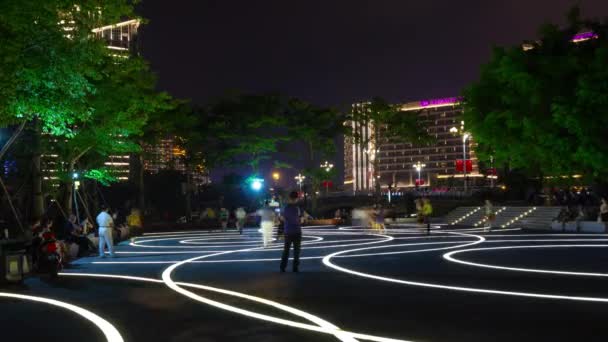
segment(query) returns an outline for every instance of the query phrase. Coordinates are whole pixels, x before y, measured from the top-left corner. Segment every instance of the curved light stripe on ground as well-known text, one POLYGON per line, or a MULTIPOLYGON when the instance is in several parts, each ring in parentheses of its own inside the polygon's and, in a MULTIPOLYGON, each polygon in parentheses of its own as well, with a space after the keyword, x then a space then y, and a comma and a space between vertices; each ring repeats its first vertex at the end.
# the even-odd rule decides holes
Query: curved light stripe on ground
POLYGON ((497 247, 479 248, 460 250, 447 253, 443 255, 443 258, 449 261, 461 264, 477 267, 502 270, 536 273, 553 274, 566 275, 583 276, 608 277, 608 274, 604 273, 579 272, 538 269, 500 266, 488 264, 476 263, 454 258, 453 255, 468 252, 513 249, 536 248, 583 248, 608 247, 608 245, 602 245, 598 244, 594 245, 565 245, 542 245, 520 246, 509 246, 497 247))
MULTIPOLYGON (((179 267, 190 262, 202 259, 208 257, 217 256, 231 253, 252 251, 254 249, 242 249, 244 250, 227 251, 218 253, 214 255, 201 256, 182 261, 172 265, 163 271, 162 278, 167 286, 177 292, 194 300, 222 309, 250 317, 288 326, 335 335, 339 339, 344 341, 345 338, 353 338, 383 342, 396 342, 401 340, 365 334, 351 332, 310 325, 258 313, 242 309, 213 300, 201 296, 182 288, 175 282, 171 278, 172 273, 179 267)), ((393 237, 386 236, 389 242, 393 237)))
MULTIPOLYGON (((568 300, 577 301, 602 302, 608 302, 608 298, 598 297, 572 296, 559 294, 550 294, 514 291, 510 291, 469 287, 446 285, 440 284, 406 280, 380 276, 372 274, 357 271, 336 265, 330 261, 332 258, 345 253, 372 249, 372 247, 342 251, 333 253, 324 257, 323 262, 326 266, 345 273, 361 277, 387 282, 413 286, 465 292, 516 296, 523 297, 568 300)), ((463 234, 464 235, 475 236, 486 240, 481 236, 475 235, 463 234)))
POLYGON ((11 298, 36 302, 43 303, 63 308, 73 312, 77 314, 91 322, 101 330, 108 342, 123 342, 124 340, 116 328, 110 323, 96 314, 83 308, 64 302, 52 299, 41 297, 0 292, 0 297, 11 298))
MULTIPOLYGON (((369 340, 385 342, 408 342, 404 340, 393 339, 351 332, 342 330, 331 323, 326 321, 319 317, 295 308, 259 297, 249 295, 238 292, 192 283, 182 282, 176 282, 175 284, 181 286, 200 289, 228 295, 245 299, 267 305, 303 318, 320 326, 315 326, 256 313, 234 307, 232 308, 269 318, 293 323, 288 325, 292 326, 297 325, 305 326, 301 328, 334 335, 343 341, 357 341, 356 338, 366 339, 370 336, 369 340)), ((119 279, 148 282, 163 284, 163 280, 133 276, 129 276, 108 274, 84 273, 60 273, 61 276, 85 277, 119 279)), ((233 309, 228 311, 236 312, 233 309)), ((271 322, 276 322, 270 319, 271 322)))

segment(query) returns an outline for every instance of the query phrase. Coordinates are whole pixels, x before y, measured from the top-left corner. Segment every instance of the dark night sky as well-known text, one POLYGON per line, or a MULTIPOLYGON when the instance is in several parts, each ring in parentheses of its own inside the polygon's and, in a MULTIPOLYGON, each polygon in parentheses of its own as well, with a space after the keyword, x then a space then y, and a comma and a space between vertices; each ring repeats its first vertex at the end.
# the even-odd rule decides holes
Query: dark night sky
MULTIPOLYGON (((150 20, 142 36, 143 53, 159 76, 159 87, 180 98, 189 98, 200 104, 230 88, 255 92, 278 91, 319 104, 342 106, 377 95, 396 102, 458 95, 466 84, 476 79, 480 65, 489 59, 491 45, 513 45, 535 37, 540 24, 548 21, 562 23, 566 11, 576 1, 566 0, 455 1, 443 0, 408 1, 402 0, 326 0, 322 1, 234 0, 144 0, 140 7, 141 14, 150 20)), ((579 2, 585 17, 608 17, 608 0, 584 0, 579 2)))

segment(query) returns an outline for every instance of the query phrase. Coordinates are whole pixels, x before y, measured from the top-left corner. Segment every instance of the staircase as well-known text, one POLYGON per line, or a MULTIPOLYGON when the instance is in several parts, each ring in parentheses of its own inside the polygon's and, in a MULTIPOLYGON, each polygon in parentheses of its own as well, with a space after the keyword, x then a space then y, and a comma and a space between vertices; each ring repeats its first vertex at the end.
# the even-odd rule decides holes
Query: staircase
POLYGON ((521 221, 522 228, 526 229, 543 230, 550 230, 552 221, 557 217, 561 209, 560 207, 536 207, 536 210, 529 215, 521 221))
POLYGON ((449 225, 471 225, 479 220, 483 215, 482 207, 458 207, 446 216, 446 220, 449 225))
MULTIPOLYGON (((507 210, 507 207, 500 207, 499 209, 495 210, 494 215, 495 213, 495 221, 492 226, 496 226, 496 221, 498 221, 499 217, 503 217, 502 216, 501 214, 507 210)), ((487 217, 485 215, 485 210, 483 210, 484 212, 482 219, 474 223, 474 227, 482 227, 486 226, 487 221, 487 217)))
MULTIPOLYGON (((499 207, 495 213, 495 220, 493 223, 493 228, 500 228, 521 227, 525 229, 531 229, 550 230, 552 221, 559 213, 561 207, 499 207)), ((450 225, 456 225, 480 227, 484 227, 486 223, 485 212, 483 207, 458 207, 446 216, 446 222, 450 225)))
POLYGON ((531 209, 530 207, 506 207, 506 209, 498 215, 497 215, 492 227, 502 227, 507 225, 511 221, 522 215, 527 211, 531 209))

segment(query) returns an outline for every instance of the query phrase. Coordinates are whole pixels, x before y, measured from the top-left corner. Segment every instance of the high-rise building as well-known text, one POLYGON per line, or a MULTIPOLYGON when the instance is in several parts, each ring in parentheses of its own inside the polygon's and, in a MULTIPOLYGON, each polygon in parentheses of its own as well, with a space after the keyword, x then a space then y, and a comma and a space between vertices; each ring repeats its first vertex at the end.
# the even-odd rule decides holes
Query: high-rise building
POLYGON ((144 170, 153 174, 163 170, 173 170, 178 171, 191 177, 192 183, 196 185, 201 185, 210 183, 210 177, 204 165, 197 165, 193 168, 188 168, 183 159, 186 152, 179 143, 179 138, 175 137, 166 137, 159 140, 156 144, 144 146, 144 170))
MULTIPOLYGON (((452 184, 457 187, 463 179, 465 173, 456 170, 457 160, 471 160, 471 170, 467 171, 467 179, 471 182, 485 176, 479 173, 473 138, 469 138, 463 143, 463 132, 461 118, 462 108, 457 97, 410 102, 400 105, 402 112, 415 111, 419 119, 426 128, 428 133, 435 141, 432 146, 418 146, 400 141, 386 135, 386 128, 381 126, 378 138, 370 139, 372 132, 370 123, 362 125, 354 122, 348 122, 358 138, 345 137, 345 183, 347 190, 362 191, 372 190, 378 181, 383 188, 390 185, 396 188, 415 187, 418 173, 414 166, 418 163, 424 165, 420 172, 420 177, 426 186, 438 185, 444 179, 460 179, 452 184), (374 170, 374 164, 378 165, 378 170, 374 170), (373 146, 376 141, 379 146, 373 146)), ((368 102, 354 104, 352 111, 367 111, 368 102)))
MULTIPOLYGON (((139 50, 137 42, 137 35, 141 20, 133 19, 115 24, 93 29, 93 32, 98 39, 105 41, 111 55, 116 58, 129 58, 130 56, 139 54, 139 50)), ((125 181, 129 180, 131 165, 130 154, 117 154, 115 155, 109 155, 107 160, 103 165, 120 181, 125 181)))
MULTIPOLYGON (((137 42, 137 34, 140 23, 138 19, 134 19, 115 24, 93 29, 92 31, 96 38, 105 41, 110 55, 116 58, 127 58, 132 55, 138 53, 137 42)), ((59 179, 58 174, 65 166, 59 165, 58 156, 55 151, 57 139, 63 139, 46 135, 42 138, 47 140, 49 153, 42 155, 43 172, 43 179, 51 182, 52 186, 58 186, 57 180, 59 179)), ((130 169, 130 155, 126 154, 118 154, 116 155, 109 155, 104 164, 119 181, 125 181, 129 179, 130 169)))

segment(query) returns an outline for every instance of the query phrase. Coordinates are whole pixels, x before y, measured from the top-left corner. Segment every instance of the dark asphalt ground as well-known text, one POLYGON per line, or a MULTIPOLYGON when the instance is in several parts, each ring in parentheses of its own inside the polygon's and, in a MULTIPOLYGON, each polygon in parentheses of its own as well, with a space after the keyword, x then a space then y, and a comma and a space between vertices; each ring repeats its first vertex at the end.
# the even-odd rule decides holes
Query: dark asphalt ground
MULTIPOLYGON (((400 284, 360 277, 328 268, 318 259, 303 260, 300 273, 278 273, 278 261, 241 262, 237 260, 279 258, 281 252, 277 249, 232 253, 204 260, 233 260, 220 263, 191 263, 179 267, 173 275, 173 280, 201 284, 239 292, 275 301, 321 317, 344 330, 411 341, 608 341, 608 302, 537 298, 448 290, 400 284)), ((175 292, 162 283, 148 283, 129 280, 63 276, 53 282, 31 277, 23 285, 0 289, 2 291, 56 299, 82 307, 104 318, 114 325, 127 341, 337 341, 335 336, 282 325, 248 317, 195 301, 175 292)), ((417 282, 497 290, 608 298, 608 277, 543 274, 481 268, 449 262, 441 257, 444 253, 459 249, 522 245, 559 244, 608 244, 607 235, 553 235, 511 231, 491 233, 468 232, 488 240, 478 245, 446 250, 402 254, 333 258, 332 262, 342 267, 364 273, 417 282), (503 242, 498 240, 540 240, 551 241, 503 242), (571 242, 566 239, 585 240, 571 242)), ((76 314, 47 304, 0 298, 0 326, 3 341, 105 341, 104 336, 96 326, 76 314)), ((98 262, 176 261, 210 253, 170 254, 174 252, 199 250, 226 251, 258 246, 261 239, 257 232, 250 230, 244 236, 228 235, 226 240, 193 241, 203 245, 181 244, 176 240, 140 242, 150 247, 134 247, 124 243, 117 249, 122 252, 152 252, 144 255, 121 254, 115 259, 86 258, 77 261, 64 272, 127 275, 161 279, 161 273, 171 264, 92 264, 98 262)), ((476 251, 458 254, 458 259, 494 265, 567 271, 608 273, 608 248, 569 247, 476 251)), ((437 230, 430 238, 408 230, 390 231, 386 234, 398 239, 385 242, 383 237, 366 235, 363 231, 338 231, 334 228, 317 228, 304 235, 322 236, 324 240, 303 247, 303 257, 321 257, 338 251, 408 243, 455 242, 450 244, 407 246, 374 249, 347 254, 412 251, 431 248, 444 248, 478 240, 473 236, 457 236, 437 230)), ((313 324, 302 318, 268 306, 222 294, 196 289, 193 293, 239 308, 304 323, 313 324)), ((194 239, 214 237, 206 232, 194 239)), ((138 241, 153 239, 143 236, 138 241)))

